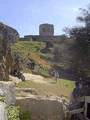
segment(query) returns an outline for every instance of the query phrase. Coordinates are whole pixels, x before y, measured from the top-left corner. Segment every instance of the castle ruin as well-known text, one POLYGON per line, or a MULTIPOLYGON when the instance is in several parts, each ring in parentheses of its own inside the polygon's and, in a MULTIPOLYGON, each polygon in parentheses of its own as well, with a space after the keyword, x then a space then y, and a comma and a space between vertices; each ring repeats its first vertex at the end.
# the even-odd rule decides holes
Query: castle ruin
POLYGON ((23 40, 27 40, 40 41, 46 41, 44 42, 49 41, 57 41, 61 40, 61 35, 54 35, 54 25, 52 24, 45 23, 47 24, 40 24, 39 29, 39 35, 28 35, 24 36, 23 40))
POLYGON ((39 35, 42 36, 54 36, 54 25, 52 24, 41 24, 39 27, 39 35))

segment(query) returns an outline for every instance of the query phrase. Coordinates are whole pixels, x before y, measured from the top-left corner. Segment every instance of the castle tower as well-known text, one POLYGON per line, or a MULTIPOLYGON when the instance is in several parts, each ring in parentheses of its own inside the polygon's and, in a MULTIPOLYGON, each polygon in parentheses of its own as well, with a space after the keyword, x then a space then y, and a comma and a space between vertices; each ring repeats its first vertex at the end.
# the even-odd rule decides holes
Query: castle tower
POLYGON ((54 34, 54 25, 52 24, 41 24, 39 27, 39 35, 42 36, 53 36, 54 34))

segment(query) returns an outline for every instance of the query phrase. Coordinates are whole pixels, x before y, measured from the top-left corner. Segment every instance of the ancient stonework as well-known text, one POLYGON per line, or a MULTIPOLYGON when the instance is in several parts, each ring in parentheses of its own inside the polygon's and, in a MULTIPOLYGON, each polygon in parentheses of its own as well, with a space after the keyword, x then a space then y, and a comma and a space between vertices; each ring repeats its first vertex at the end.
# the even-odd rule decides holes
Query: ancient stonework
POLYGON ((18 97, 16 101, 16 104, 19 105, 22 111, 25 112, 29 111, 31 114, 31 119, 34 120, 63 120, 64 118, 64 112, 63 103, 61 99, 61 98, 50 97, 36 96, 31 95, 30 97, 18 97))
POLYGON ((53 36, 54 34, 54 28, 53 24, 41 24, 39 27, 39 35, 42 36, 53 36))
POLYGON ((0 84, 0 94, 1 96, 5 96, 5 102, 7 105, 11 105, 15 104, 16 100, 15 91, 15 84, 12 82, 7 82, 3 81, 5 82, 1 81, 0 84))
POLYGON ((29 35, 23 36, 25 37, 20 39, 22 40, 26 40, 39 41, 45 41, 43 42, 52 41, 60 41, 61 39, 61 35, 54 35, 54 25, 52 24, 44 23, 46 24, 41 24, 39 27, 39 35, 29 35))

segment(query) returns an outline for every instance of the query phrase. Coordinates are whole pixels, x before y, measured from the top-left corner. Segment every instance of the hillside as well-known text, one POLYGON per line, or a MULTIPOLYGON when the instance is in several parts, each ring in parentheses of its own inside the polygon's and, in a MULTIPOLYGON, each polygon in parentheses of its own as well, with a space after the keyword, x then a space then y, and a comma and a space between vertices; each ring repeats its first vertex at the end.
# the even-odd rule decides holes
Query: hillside
POLYGON ((25 73, 27 71, 31 72, 26 66, 26 62, 27 64, 28 58, 29 58, 34 60, 36 65, 38 65, 40 68, 39 74, 46 76, 49 76, 48 71, 50 67, 51 67, 49 63, 45 58, 45 55, 43 58, 43 54, 39 51, 45 46, 45 43, 41 42, 26 41, 19 41, 12 46, 12 51, 13 57, 16 53, 17 54, 22 58, 23 62, 23 66, 25 73))
POLYGON ((19 41, 12 46, 12 51, 13 55, 17 54, 21 55, 20 56, 23 60, 23 71, 27 74, 32 73, 34 73, 30 75, 35 77, 30 78, 30 80, 25 79, 27 80, 25 82, 21 82, 17 84, 17 87, 22 88, 35 88, 38 95, 47 95, 51 96, 49 95, 61 96, 61 95, 65 96, 69 98, 72 91, 75 85, 74 86, 74 81, 69 80, 65 75, 63 68, 65 68, 65 66, 66 65, 62 64, 62 69, 60 69, 60 80, 59 78, 57 83, 56 83, 54 78, 50 76, 49 71, 53 64, 53 63, 49 58, 51 54, 52 56, 52 53, 41 53, 41 49, 45 48, 45 44, 44 42, 28 41, 19 41), (30 58, 34 60, 36 64, 37 65, 39 66, 39 70, 38 71, 29 69, 28 68, 26 64, 28 60, 28 58, 30 58), (38 83, 38 81, 40 82, 40 78, 39 80, 36 78, 35 74, 40 75, 41 75, 42 78, 44 75, 44 83, 38 83), (44 84, 45 82, 48 84, 44 84), (31 79, 36 79, 34 80, 31 79), (62 77, 63 76, 65 77, 62 77))
POLYGON ((24 72, 33 72, 33 73, 42 75, 46 77, 49 77, 50 76, 49 72, 51 67, 52 69, 53 65, 58 66, 54 69, 58 69, 58 71, 60 74, 61 78, 72 79, 73 79, 72 71, 70 67, 70 60, 72 59, 72 55, 71 51, 72 41, 68 40, 65 40, 65 41, 58 43, 54 43, 52 48, 47 49, 47 52, 45 53, 43 52, 42 54, 42 50, 45 50, 46 46, 45 42, 29 41, 19 41, 12 46, 13 55, 17 54, 21 57, 23 61, 23 66, 22 64, 24 72), (31 71, 30 68, 29 70, 26 64, 29 58, 34 60, 34 61, 36 65, 36 69, 40 69, 38 70, 31 71))

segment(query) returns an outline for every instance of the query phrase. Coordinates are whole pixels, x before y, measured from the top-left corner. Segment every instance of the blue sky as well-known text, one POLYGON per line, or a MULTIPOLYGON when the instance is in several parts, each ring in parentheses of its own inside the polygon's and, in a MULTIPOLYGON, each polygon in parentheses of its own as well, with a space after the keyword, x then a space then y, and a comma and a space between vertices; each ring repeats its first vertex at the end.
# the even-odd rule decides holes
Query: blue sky
POLYGON ((39 24, 45 23, 49 23, 54 24, 55 31, 55 35, 56 33, 58 35, 62 33, 62 29, 66 26, 67 27, 69 27, 77 25, 76 18, 79 14, 79 13, 78 9, 83 7, 83 8, 87 6, 90 2, 89 2, 90 0, 0 0, 0 21, 15 28, 20 34, 22 36, 30 34, 38 34, 39 30, 39 24))

